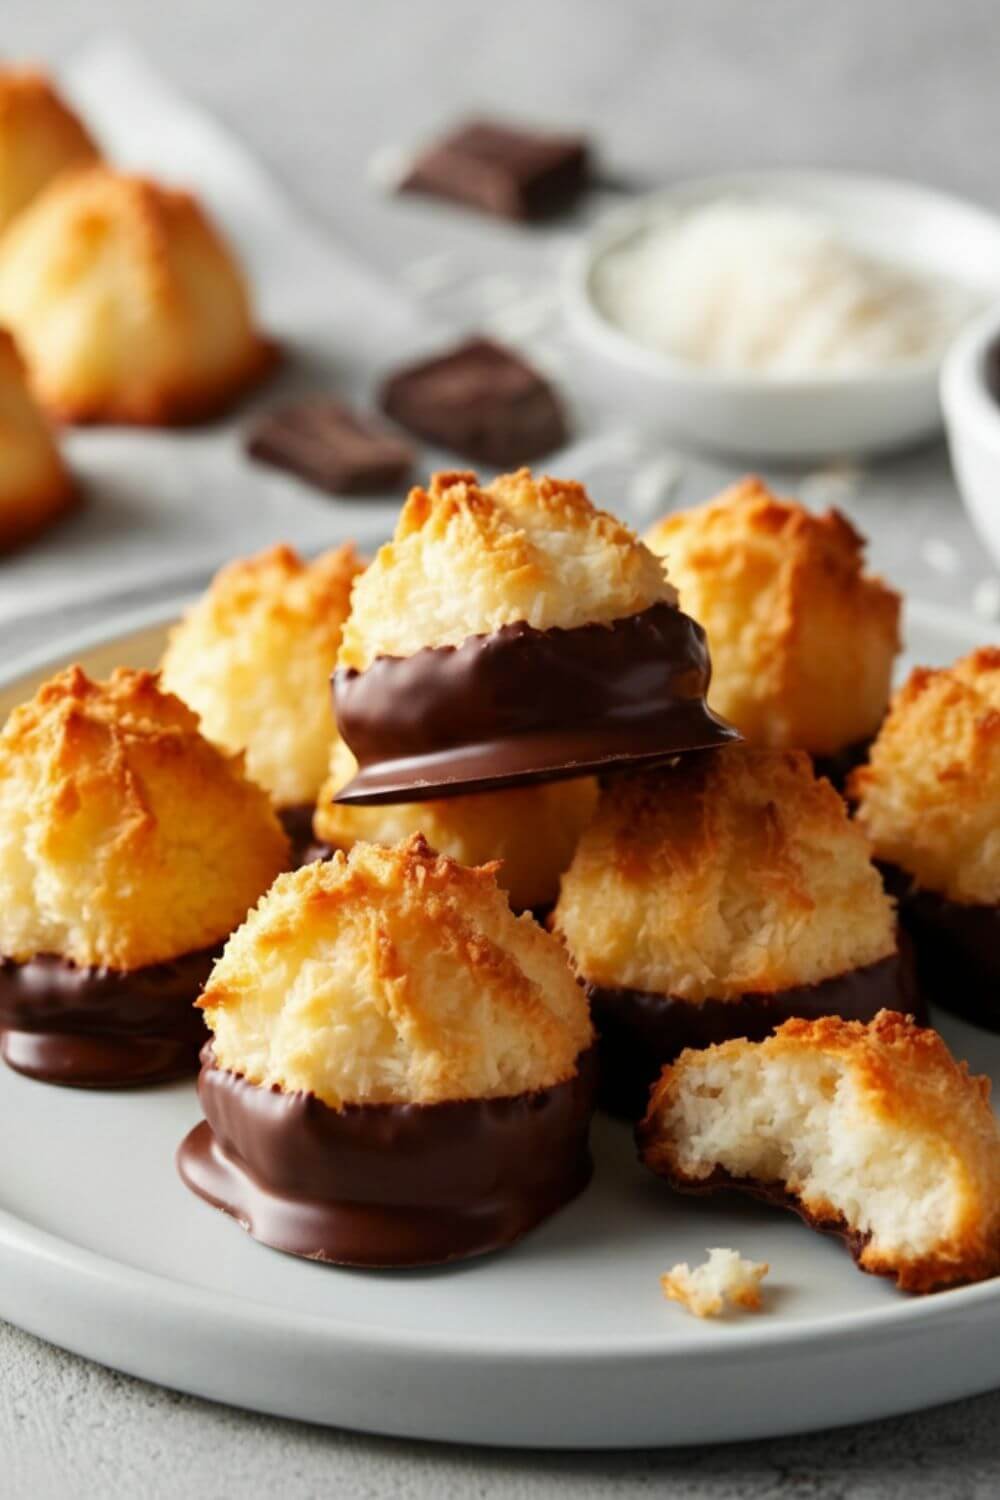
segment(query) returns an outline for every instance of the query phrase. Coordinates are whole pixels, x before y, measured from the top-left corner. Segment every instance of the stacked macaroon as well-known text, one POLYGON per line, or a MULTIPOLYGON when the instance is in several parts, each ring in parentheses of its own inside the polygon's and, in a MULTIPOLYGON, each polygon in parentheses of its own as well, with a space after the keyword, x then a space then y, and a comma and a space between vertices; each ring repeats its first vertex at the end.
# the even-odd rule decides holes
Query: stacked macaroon
MULTIPOLYGON (((597 1081, 589 1005, 561 943, 522 909, 550 903, 598 795, 591 771, 727 742, 733 733, 704 706, 709 663, 701 630, 679 610, 661 564, 622 524, 594 508, 581 487, 521 472, 481 487, 473 474, 443 474, 410 494, 392 540, 354 580, 338 656, 329 781, 319 797, 314 830, 333 853, 278 881, 228 945, 200 1000, 213 1035, 199 1083, 206 1119, 181 1147, 180 1168, 190 1187, 274 1246, 310 1257, 354 1264, 418 1264, 473 1254, 510 1242, 579 1191, 590 1173, 587 1137, 597 1081)), ((167 680, 190 697, 193 679, 177 666, 207 664, 191 618, 172 639, 165 664, 167 680)), ((252 718, 273 743, 272 686, 252 718)), ((230 691, 226 666, 213 662, 210 702, 230 691)))

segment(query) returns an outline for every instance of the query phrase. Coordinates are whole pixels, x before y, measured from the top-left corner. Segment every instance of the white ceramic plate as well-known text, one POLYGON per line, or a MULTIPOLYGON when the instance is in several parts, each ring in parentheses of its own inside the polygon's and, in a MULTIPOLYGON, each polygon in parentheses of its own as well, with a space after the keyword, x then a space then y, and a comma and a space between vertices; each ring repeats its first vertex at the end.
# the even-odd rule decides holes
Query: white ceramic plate
MULTIPOLYGON (((682 1199, 637 1167, 626 1128, 600 1119, 595 1132, 596 1174, 584 1196, 510 1252, 451 1269, 417 1273, 353 1272, 297 1261, 259 1246, 185 1190, 173 1170, 174 1148, 199 1114, 193 1084, 129 1093, 84 1093, 38 1085, 0 1068, 0 1315, 58 1344, 122 1370, 199 1395, 306 1420, 386 1433, 507 1445, 625 1446, 706 1442, 788 1433, 893 1414, 1000 1385, 1000 1281, 920 1299, 905 1299, 883 1281, 860 1274, 839 1244, 815 1235, 792 1217, 739 1201, 682 1199), (701 1323, 661 1297, 658 1276, 676 1260, 698 1260, 711 1245, 731 1245, 772 1265, 766 1314, 701 1323)), ((93 672, 155 663, 163 638, 162 614, 124 620, 110 637, 77 639, 34 660, 7 665, 0 678, 0 718, 55 667, 75 658, 93 672)), ((933 664, 949 660, 988 633, 951 615, 917 609, 909 617, 910 655, 933 664)), ((955 1049, 1000 1079, 1000 1039, 948 1020, 942 1027, 955 1049)))
POLYGON ((600 271, 655 225, 720 197, 779 202, 822 217, 858 248, 965 286, 985 303, 1000 298, 1000 218, 977 205, 907 181, 839 171, 778 169, 722 174, 683 180, 614 211, 588 235, 568 271, 566 287, 571 320, 592 358, 638 418, 701 448, 736 456, 802 460, 883 452, 913 443, 935 432, 942 422, 937 388, 938 358, 919 360, 887 370, 795 377, 714 371, 638 344, 613 323, 601 306, 600 271))

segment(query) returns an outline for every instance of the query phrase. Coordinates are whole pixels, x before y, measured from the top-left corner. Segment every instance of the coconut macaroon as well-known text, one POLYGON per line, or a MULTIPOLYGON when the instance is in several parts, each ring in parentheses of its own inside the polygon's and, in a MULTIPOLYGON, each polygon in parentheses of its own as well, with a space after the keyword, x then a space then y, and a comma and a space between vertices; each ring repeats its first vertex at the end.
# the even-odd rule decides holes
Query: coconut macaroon
POLYGON ((592 815, 597 799, 597 784, 593 778, 538 784, 422 802, 355 807, 334 802, 337 793, 356 773, 356 760, 339 736, 333 746, 329 777, 319 796, 312 827, 317 842, 332 849, 348 850, 361 840, 388 846, 419 832, 433 848, 467 866, 497 861, 497 879, 516 911, 548 907, 557 899, 560 875, 570 863, 580 835, 592 815))
POLYGON ((1000 1128, 990 1106, 988 1079, 971 1077, 966 1064, 954 1061, 941 1037, 897 1013, 884 1010, 867 1025, 829 1017, 813 1021, 792 1019, 760 1044, 737 1039, 701 1052, 688 1051, 660 1078, 638 1135, 643 1162, 681 1191, 702 1192, 732 1186, 793 1208, 814 1227, 844 1235, 861 1270, 893 1277, 901 1289, 916 1292, 987 1278, 1000 1272, 1000 1128))
POLYGON ((419 1264, 476 1253, 508 1243, 580 1191, 590 1172, 586 1136, 593 1102, 592 1034, 587 1004, 558 944, 529 917, 514 917, 490 867, 469 868, 436 854, 417 836, 391 849, 365 844, 280 878, 227 944, 200 1001, 214 1038, 198 1084, 207 1119, 183 1144, 179 1167, 189 1187, 236 1217, 267 1244, 312 1258, 359 1264, 419 1264))
POLYGON ((99 164, 63 175, 31 202, 0 242, 0 321, 12 328, 26 357, 36 397, 59 419, 77 422, 113 422, 155 425, 197 420, 220 410, 272 364, 275 349, 255 331, 247 285, 231 251, 192 195, 99 164))
POLYGON ((22 359, 11 336, 0 328, 0 553, 23 543, 44 530, 73 507, 77 499, 76 486, 62 460, 48 424, 30 392, 22 359))
POLYGON ((878 728, 887 707, 893 660, 899 648, 900 597, 880 579, 864 571, 864 540, 837 510, 816 516, 795 501, 776 498, 759 478, 747 478, 702 506, 669 515, 646 534, 649 547, 664 558, 684 609, 704 625, 713 659, 710 705, 736 726, 751 743, 782 748, 801 748, 832 762, 841 776, 878 728))
POLYGON ((945 670, 916 669, 893 699, 891 709, 871 751, 869 764, 853 773, 849 790, 858 803, 856 818, 871 840, 877 859, 888 867, 889 884, 900 896, 902 918, 914 938, 921 980, 931 998, 993 1028, 1000 1027, 1000 648, 980 648, 945 670))
POLYGON ((445 472, 409 494, 391 542, 382 547, 356 588, 340 651, 335 690, 340 731, 359 763, 359 772, 339 794, 340 801, 408 801, 530 780, 574 776, 589 769, 721 742, 733 735, 703 707, 709 667, 702 631, 680 611, 661 564, 622 523, 592 504, 581 484, 533 475, 524 469, 481 486, 472 472, 445 472))
POLYGON ((310 842, 313 811, 326 774, 336 731, 329 684, 349 607, 352 584, 364 566, 351 543, 306 562, 289 546, 277 546, 221 569, 206 592, 171 631, 161 665, 163 684, 198 712, 203 734, 229 752, 244 751, 247 773, 268 791, 292 839, 298 846, 310 842))
POLYGON ((32 700, 12 713, 0 736, 0 1014, 6 1061, 34 1075, 72 1084, 142 1082, 192 1068, 203 1032, 192 1005, 225 939, 288 861, 288 844, 263 791, 246 779, 239 760, 227 757, 199 734, 196 716, 178 699, 161 691, 153 673, 117 670, 107 682, 93 682, 76 666, 45 683, 32 700))
POLYGON ((98 160, 97 147, 82 122, 61 98, 46 75, 31 68, 0 69, 0 233, 58 173, 98 160))
POLYGON ((702 1046, 733 1036, 764 1036, 789 1015, 840 1014, 869 1020, 883 1005, 910 998, 897 947, 893 904, 885 893, 862 832, 850 822, 845 805, 827 780, 817 778, 806 753, 743 746, 684 758, 674 767, 617 777, 603 788, 597 810, 564 877, 552 921, 589 993, 602 1046, 606 1103, 622 1113, 642 1113, 654 1076, 686 1046, 702 1046))

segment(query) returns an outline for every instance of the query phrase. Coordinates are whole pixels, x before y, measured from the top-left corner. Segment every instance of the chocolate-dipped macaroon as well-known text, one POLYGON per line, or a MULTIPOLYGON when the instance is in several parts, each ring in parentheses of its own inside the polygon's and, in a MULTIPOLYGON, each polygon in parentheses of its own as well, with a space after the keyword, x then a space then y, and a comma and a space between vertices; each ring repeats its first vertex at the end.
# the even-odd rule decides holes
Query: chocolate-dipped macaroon
POLYGON ((582 486, 520 470, 482 487, 471 472, 438 473, 427 488, 412 490, 390 541, 355 586, 334 680, 339 730, 358 762, 358 773, 337 793, 340 803, 410 802, 538 780, 551 780, 725 742, 735 734, 704 707, 710 665, 702 629, 679 610, 661 563, 621 522, 593 507, 582 486))
POLYGON ((269 792, 298 859, 312 841, 312 815, 326 771, 336 731, 329 684, 349 607, 352 583, 364 566, 349 543, 306 562, 290 546, 276 546, 222 568, 209 588, 171 632, 161 666, 164 686, 179 696, 199 714, 203 734, 229 752, 245 751, 247 773, 269 792))
POLYGON ((667 516, 647 533, 647 545, 664 558, 684 608, 704 625, 713 659, 710 705, 736 726, 750 743, 784 749, 806 749, 838 787, 861 760, 887 709, 893 661, 899 647, 900 597, 880 579, 864 571, 864 540, 836 509, 817 516, 794 501, 777 498, 760 479, 749 477, 704 505, 667 516))
POLYGON ((685 1047, 700 1047, 732 1037, 762 1038, 789 1016, 836 1014, 868 1021, 885 1003, 909 1005, 908 975, 897 950, 894 908, 869 857, 867 842, 828 781, 817 779, 806 754, 733 746, 661 770, 610 779, 563 882, 552 921, 588 991, 601 1044, 604 1103, 617 1114, 642 1114, 653 1079, 685 1047))
POLYGON ((288 844, 263 791, 244 776, 239 760, 227 757, 199 734, 196 717, 180 700, 161 691, 153 673, 117 670, 107 682, 94 682, 74 666, 42 685, 34 699, 12 712, 0 736, 0 1023, 3 1059, 18 1071, 46 1081, 84 1086, 144 1084, 195 1071, 205 1029, 194 1003, 226 938, 289 859, 288 844))
POLYGON ((945 670, 916 669, 894 697, 889 714, 873 746, 869 764, 853 773, 849 790, 858 803, 857 818, 870 839, 891 890, 899 897, 901 919, 913 938, 921 987, 927 998, 993 1030, 1000 1030, 1000 647, 978 649, 945 670))
POLYGON ((336 803, 335 796, 356 772, 356 760, 338 735, 331 754, 330 775, 320 795, 313 822, 316 849, 349 849, 360 840, 389 846, 419 831, 433 848, 467 866, 497 861, 497 880, 516 911, 533 910, 537 915, 553 905, 558 895, 560 876, 570 863, 579 837, 597 805, 597 784, 593 778, 535 784, 416 803, 400 803, 358 807, 336 803))
POLYGON ((201 1000, 214 1039, 206 1050, 198 1088, 206 1119, 182 1142, 177 1163, 187 1185, 271 1247, 316 1260, 356 1266, 404 1266, 440 1263, 505 1247, 576 1196, 590 1179, 588 1132, 594 1093, 594 1058, 588 1006, 558 944, 528 916, 515 918, 489 867, 470 869, 436 853, 418 836, 391 849, 365 844, 280 878, 227 945, 201 1000))
POLYGON ((685 1054, 659 1078, 637 1135, 643 1162, 680 1192, 702 1194, 733 1188, 795 1212, 813 1228, 843 1237, 861 1271, 893 1278, 901 1290, 922 1293, 1000 1275, 1000 1125, 991 1107, 989 1079, 970 1076, 967 1063, 955 1061, 939 1034, 898 1013, 883 1010, 868 1025, 833 1017, 787 1020, 774 1036, 757 1043, 740 1040, 685 1054))

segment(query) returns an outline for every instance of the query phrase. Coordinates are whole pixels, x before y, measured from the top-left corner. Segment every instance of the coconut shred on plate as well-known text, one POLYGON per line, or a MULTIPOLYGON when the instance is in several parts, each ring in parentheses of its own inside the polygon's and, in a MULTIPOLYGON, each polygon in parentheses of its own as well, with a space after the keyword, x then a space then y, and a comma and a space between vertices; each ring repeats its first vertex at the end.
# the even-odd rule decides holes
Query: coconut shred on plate
POLYGON ((928 273, 919 272, 857 246, 822 216, 777 202, 720 198, 650 225, 600 262, 595 274, 595 296, 606 318, 639 344, 712 371, 787 377, 873 371, 936 357, 980 302, 968 289, 928 273))

